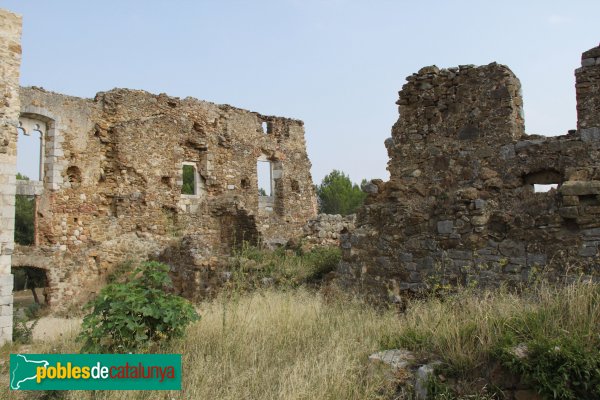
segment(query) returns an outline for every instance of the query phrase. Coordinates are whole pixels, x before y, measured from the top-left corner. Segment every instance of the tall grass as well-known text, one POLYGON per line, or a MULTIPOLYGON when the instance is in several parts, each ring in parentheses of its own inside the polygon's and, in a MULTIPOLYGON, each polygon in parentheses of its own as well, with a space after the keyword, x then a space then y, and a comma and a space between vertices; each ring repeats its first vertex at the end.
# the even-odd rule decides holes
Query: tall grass
MULTIPOLYGON (((367 367, 367 355, 384 348, 406 348, 441 360, 458 377, 475 376, 500 357, 498 350, 521 343, 553 343, 564 339, 573 340, 588 354, 598 354, 600 346, 600 288, 599 284, 577 283, 566 287, 555 287, 543 284, 519 294, 504 290, 488 291, 462 290, 453 295, 410 302, 405 312, 400 314, 373 309, 357 300, 341 296, 327 299, 315 292, 304 289, 259 290, 234 296, 226 292, 215 300, 200 304, 198 309, 203 318, 188 329, 185 339, 170 344, 161 351, 183 353, 183 390, 179 392, 68 392, 61 395, 66 399, 359 399, 394 398, 389 378, 367 367)), ((62 353, 77 352, 78 347, 69 336, 60 341, 47 344, 29 346, 25 351, 62 353)), ((0 398, 44 398, 32 393, 8 393, 8 367, 7 362, 3 367, 0 398)), ((16 347, 5 347, 2 359, 6 360, 8 351, 24 351, 16 347)), ((531 372, 533 378, 538 379, 540 371, 531 372)), ((530 370, 522 368, 524 375, 530 370)))
MULTIPOLYGON (((348 299, 328 302, 318 295, 303 289, 284 291, 262 291, 242 296, 234 301, 226 296, 200 306, 201 321, 190 327, 184 340, 174 343, 162 350, 183 354, 183 390, 179 392, 66 392, 64 399, 319 399, 372 399, 385 398, 389 384, 382 375, 368 368, 367 356, 378 349, 378 341, 382 333, 391 334, 399 329, 399 321, 393 313, 379 313, 359 302, 348 299)), ((72 344, 69 340, 41 349, 56 352, 73 352, 72 344)), ((0 397, 5 398, 8 379, 4 378, 4 388, 0 389, 0 397)), ((20 393, 14 398, 30 398, 36 394, 20 393)))
POLYGON ((446 297, 413 301, 402 316, 400 330, 389 337, 382 337, 382 347, 406 347, 414 350, 435 354, 459 373, 476 370, 488 363, 493 355, 494 349, 504 341, 519 342, 543 337, 550 338, 567 335, 579 337, 593 345, 598 338, 600 330, 600 285, 590 283, 578 283, 561 287, 541 283, 535 287, 519 294, 503 289, 492 291, 479 291, 472 289, 464 289, 446 297))

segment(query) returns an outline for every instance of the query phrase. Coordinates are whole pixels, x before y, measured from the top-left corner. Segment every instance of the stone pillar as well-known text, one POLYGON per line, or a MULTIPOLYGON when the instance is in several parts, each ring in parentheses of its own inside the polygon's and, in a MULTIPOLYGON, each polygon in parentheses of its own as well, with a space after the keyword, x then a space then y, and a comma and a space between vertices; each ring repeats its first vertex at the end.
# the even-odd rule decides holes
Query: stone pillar
POLYGON ((577 126, 581 134, 582 140, 587 141, 596 140, 600 140, 600 45, 591 49, 582 54, 582 66, 575 71, 576 79, 576 91, 578 120, 577 126))
POLYGON ((16 178, 17 128, 20 111, 19 86, 19 74, 21 58, 21 17, 5 10, 0 9, 0 156, 0 344, 12 340, 13 288, 13 277, 11 273, 11 259, 14 246, 14 225, 16 178))

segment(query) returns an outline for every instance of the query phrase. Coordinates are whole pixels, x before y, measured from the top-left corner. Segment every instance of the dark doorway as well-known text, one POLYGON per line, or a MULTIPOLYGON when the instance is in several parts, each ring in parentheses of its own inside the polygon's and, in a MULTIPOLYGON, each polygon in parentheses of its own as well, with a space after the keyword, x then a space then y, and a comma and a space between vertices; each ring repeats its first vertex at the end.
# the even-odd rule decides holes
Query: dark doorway
POLYGON ((23 267, 13 267, 12 272, 14 276, 14 287, 13 292, 15 308, 27 308, 32 304, 43 305, 47 305, 49 296, 48 287, 48 281, 46 272, 44 269, 28 266, 23 267))

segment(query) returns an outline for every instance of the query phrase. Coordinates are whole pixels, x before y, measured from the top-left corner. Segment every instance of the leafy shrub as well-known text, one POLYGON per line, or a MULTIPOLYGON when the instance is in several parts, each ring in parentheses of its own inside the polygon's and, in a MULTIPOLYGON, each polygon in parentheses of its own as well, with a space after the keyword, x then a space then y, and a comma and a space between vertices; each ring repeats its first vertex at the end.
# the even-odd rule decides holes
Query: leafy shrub
POLYGON ((506 367, 520 375, 537 389, 540 393, 549 398, 560 399, 597 399, 600 394, 600 352, 597 345, 590 349, 588 345, 573 337, 566 335, 556 339, 540 338, 526 342, 527 350, 526 356, 516 356, 512 346, 504 346, 498 354, 506 367))
POLYGON ((128 352, 144 350, 165 340, 180 337, 184 334, 186 326, 199 318, 194 308, 187 300, 164 291, 172 285, 168 272, 168 266, 157 262, 144 262, 129 275, 129 280, 123 283, 115 282, 104 287, 96 298, 86 305, 86 309, 91 309, 91 313, 84 318, 78 340, 85 342, 81 351, 90 352, 128 352))
POLYGON ((15 343, 26 344, 31 344, 33 337, 33 331, 39 320, 35 319, 31 324, 26 318, 19 317, 16 311, 13 315, 13 340, 15 343))

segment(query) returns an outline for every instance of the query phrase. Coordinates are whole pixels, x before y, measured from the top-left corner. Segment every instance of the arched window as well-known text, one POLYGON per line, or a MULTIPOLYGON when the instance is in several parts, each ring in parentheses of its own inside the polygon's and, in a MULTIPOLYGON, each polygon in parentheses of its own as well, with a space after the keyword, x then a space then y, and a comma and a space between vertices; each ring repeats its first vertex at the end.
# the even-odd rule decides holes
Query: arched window
POLYGON ((44 138, 46 130, 46 124, 39 120, 21 117, 19 121, 17 148, 17 171, 22 177, 26 177, 33 181, 43 181, 43 153, 44 138))

